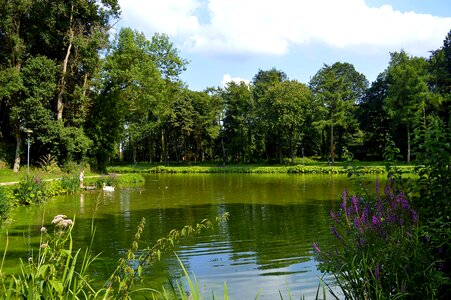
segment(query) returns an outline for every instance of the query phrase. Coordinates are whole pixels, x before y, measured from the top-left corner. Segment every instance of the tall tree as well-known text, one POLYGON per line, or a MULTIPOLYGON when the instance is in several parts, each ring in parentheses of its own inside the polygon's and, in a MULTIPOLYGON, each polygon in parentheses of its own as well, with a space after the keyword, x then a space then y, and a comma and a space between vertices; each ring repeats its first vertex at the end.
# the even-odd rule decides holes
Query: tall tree
POLYGON ((158 106, 158 128, 160 132, 161 144, 162 149, 160 157, 160 161, 164 161, 168 159, 168 146, 171 127, 171 119, 174 117, 171 108, 173 105, 175 100, 183 97, 182 94, 183 84, 180 78, 181 73, 185 71, 188 61, 180 57, 178 49, 174 47, 173 43, 171 42, 166 34, 155 33, 152 37, 148 51, 154 62, 157 68, 160 72, 164 81, 164 85, 161 90, 161 97, 158 106))
POLYGON ((386 110, 391 117, 405 127, 407 138, 407 144, 406 159, 409 163, 411 159, 411 139, 412 127, 419 124, 421 121, 426 122, 426 108, 428 100, 430 96, 429 90, 426 83, 427 79, 427 62, 424 58, 416 57, 410 57, 405 51, 397 52, 391 54, 391 59, 388 69, 388 87, 387 96, 384 103, 386 110))
POLYGON ((312 111, 310 107, 313 103, 313 96, 309 88, 304 84, 294 81, 285 81, 275 85, 268 90, 264 99, 265 113, 262 117, 268 125, 269 130, 275 134, 275 142, 279 158, 279 162, 282 163, 283 148, 287 148, 292 161, 294 163, 295 150, 302 140, 305 126, 308 119, 312 111))
POLYGON ((249 85, 243 82, 237 83, 232 81, 228 83, 222 92, 222 98, 224 102, 224 117, 223 121, 224 135, 225 142, 227 146, 228 154, 233 161, 248 162, 252 159, 252 119, 254 107, 254 104, 252 100, 249 85))
MULTIPOLYGON (((28 0, 14 0, 12 1, 0 0, 0 99, 2 107, 2 113, 9 113, 14 106, 19 102, 20 92, 23 88, 21 69, 23 62, 27 56, 27 41, 23 38, 24 32, 23 28, 26 21, 25 17, 29 14, 32 1, 28 0)), ((18 172, 20 167, 20 156, 22 141, 21 124, 15 120, 12 125, 12 130, 16 144, 16 148, 13 169, 14 172, 18 172)), ((10 116, 6 116, 1 118, 7 122, 11 120, 10 116)), ((2 129, 5 128, 6 124, 2 124, 2 129)))
MULTIPOLYGON (((94 106, 95 116, 101 120, 92 119, 89 126, 100 127, 105 131, 116 133, 107 140, 100 137, 102 130, 91 130, 91 136, 97 143, 96 150, 106 149, 111 153, 119 143, 121 139, 121 133, 131 145, 136 145, 144 134, 144 130, 148 128, 146 124, 159 99, 162 86, 161 74, 156 67, 152 56, 149 51, 150 43, 143 34, 124 27, 119 33, 112 47, 106 55, 102 76, 103 86, 94 106), (117 116, 116 120, 109 121, 107 117, 110 114, 117 116), (100 117, 103 113, 106 117, 100 117), (105 123, 99 121, 104 119, 105 123)), ((102 168, 105 161, 101 161, 99 167, 102 168)))
POLYGON ((330 159, 333 164, 335 158, 335 128, 344 129, 349 129, 356 126, 354 115, 355 106, 361 99, 368 85, 368 82, 363 74, 357 72, 352 64, 337 62, 331 66, 326 65, 314 75, 309 84, 315 96, 318 97, 324 111, 324 118, 316 123, 322 128, 329 127, 330 149, 330 159))
POLYGON ((390 124, 391 120, 384 108, 384 101, 387 96, 388 85, 387 78, 387 72, 380 73, 376 80, 372 83, 359 103, 356 113, 360 128, 364 133, 364 138, 363 149, 364 153, 378 159, 382 159, 387 136, 391 134, 390 124))
POLYGON ((428 85, 433 94, 433 105, 432 109, 440 116, 445 123, 451 124, 451 30, 446 37, 441 48, 432 52, 429 61, 429 70, 430 76, 428 81, 428 85))
POLYGON ((273 133, 269 129, 267 125, 263 120, 261 116, 266 114, 266 109, 263 102, 269 89, 278 83, 288 80, 288 76, 283 71, 274 68, 265 71, 263 70, 259 70, 252 80, 252 95, 255 106, 255 123, 254 121, 256 139, 255 143, 257 149, 261 149, 261 153, 258 153, 259 157, 264 155, 267 160, 275 156, 276 146, 273 141, 275 138, 273 133))
POLYGON ((56 106, 56 119, 62 123, 65 104, 64 97, 70 95, 69 99, 77 95, 76 90, 77 86, 87 92, 87 82, 93 75, 94 60, 98 57, 98 52, 106 46, 107 32, 110 26, 110 21, 119 16, 119 8, 117 0, 101 0, 97 1, 83 0, 57 0, 53 1, 32 1, 30 20, 27 30, 34 33, 28 37, 30 53, 45 55, 50 58, 56 60, 60 68, 56 106))

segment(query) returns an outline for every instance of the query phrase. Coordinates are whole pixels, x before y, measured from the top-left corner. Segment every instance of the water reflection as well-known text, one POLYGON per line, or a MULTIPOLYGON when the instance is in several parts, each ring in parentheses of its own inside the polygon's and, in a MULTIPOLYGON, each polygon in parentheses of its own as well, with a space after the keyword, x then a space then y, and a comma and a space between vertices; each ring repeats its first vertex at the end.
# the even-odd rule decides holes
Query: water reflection
MULTIPOLYGON (((167 235, 171 229, 195 224, 205 218, 213 218, 226 212, 230 212, 230 220, 213 230, 207 231, 200 236, 183 240, 175 250, 186 267, 195 273, 202 290, 208 298, 214 289, 217 296, 222 295, 223 285, 226 281, 231 299, 253 299, 259 292, 261 300, 279 298, 279 290, 285 295, 289 290, 296 299, 302 294, 307 297, 315 295, 320 275, 312 256, 311 244, 314 240, 322 245, 332 242, 329 240, 328 211, 338 205, 338 196, 349 184, 344 176, 219 174, 197 174, 193 175, 156 175, 147 177, 145 186, 122 189, 106 194, 101 191, 89 192, 74 196, 58 197, 41 207, 19 208, 15 215, 15 221, 9 229, 10 243, 6 268, 14 268, 18 257, 24 257, 31 246, 37 245, 41 222, 49 223, 53 216, 61 213, 71 216, 76 215, 75 242, 79 247, 89 244, 94 207, 102 206, 95 214, 96 237, 92 249, 93 253, 102 253, 102 260, 93 265, 99 283, 108 276, 118 258, 126 252, 133 238, 136 228, 143 216, 148 221, 140 244, 144 247, 152 244, 159 238, 167 235)), ((177 260, 172 253, 166 253, 162 260, 145 271, 145 282, 158 289, 169 281, 180 278, 181 271, 177 260)))

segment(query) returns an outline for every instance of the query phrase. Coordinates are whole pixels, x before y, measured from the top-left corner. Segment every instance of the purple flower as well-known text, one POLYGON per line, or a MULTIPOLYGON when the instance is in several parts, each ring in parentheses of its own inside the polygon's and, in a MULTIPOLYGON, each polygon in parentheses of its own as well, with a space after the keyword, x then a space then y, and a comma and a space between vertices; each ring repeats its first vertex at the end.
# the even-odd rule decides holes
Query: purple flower
POLYGON ((312 243, 312 246, 317 253, 321 253, 321 251, 317 244, 318 243, 313 242, 315 243, 312 243))
POLYGON ((345 189, 342 194, 342 198, 343 200, 341 208, 344 209, 346 209, 347 203, 347 190, 345 189))
POLYGON ((381 224, 381 221, 376 217, 378 216, 373 215, 372 218, 372 222, 374 226, 377 226, 381 224))
POLYGON ((356 196, 352 196, 351 201, 352 204, 355 212, 357 215, 359 212, 359 206, 356 196))
POLYGON ((370 205, 366 204, 364 210, 362 218, 363 223, 366 224, 368 222, 369 210, 369 206, 370 205))
POLYGON ((362 223, 359 217, 357 215, 354 219, 354 225, 356 229, 359 229, 359 233, 362 233, 363 232, 362 223))
POLYGON ((330 213, 330 215, 333 221, 337 223, 339 222, 336 215, 335 214, 333 210, 331 210, 330 213))
POLYGON ((333 227, 332 228, 332 232, 336 237, 336 238, 340 240, 342 239, 335 226, 333 227))
POLYGON ((379 281, 380 275, 380 266, 379 262, 376 263, 375 276, 376 280, 379 281))
POLYGON ((418 216, 417 212, 413 209, 411 209, 411 215, 413 223, 416 224, 418 223, 418 216))
POLYGON ((391 199, 391 195, 390 186, 388 185, 386 185, 384 190, 385 196, 386 194, 387 199, 391 199))
POLYGON ((406 284, 407 283, 403 282, 401 287, 401 291, 404 295, 406 292, 406 284))

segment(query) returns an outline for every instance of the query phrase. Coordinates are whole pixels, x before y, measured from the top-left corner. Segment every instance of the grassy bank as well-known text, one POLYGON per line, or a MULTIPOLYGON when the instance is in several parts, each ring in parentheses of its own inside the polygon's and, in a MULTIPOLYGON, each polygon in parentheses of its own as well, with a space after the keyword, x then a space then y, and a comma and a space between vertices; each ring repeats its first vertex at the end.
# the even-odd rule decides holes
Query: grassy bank
MULTIPOLYGON (((67 174, 61 177, 55 179, 50 173, 47 178, 43 179, 37 176, 26 176, 22 178, 16 183, 4 186, 0 186, 0 225, 2 220, 7 219, 12 208, 23 205, 30 205, 39 204, 54 196, 68 194, 74 194, 82 190, 80 186, 79 174, 67 174)), ((98 188, 105 184, 111 186, 129 186, 135 184, 144 182, 144 178, 139 174, 124 174, 120 175, 112 174, 110 175, 98 175, 89 177, 84 179, 84 186, 88 186, 94 188, 98 188)), ((17 178, 12 179, 17 181, 17 178)))
MULTIPOLYGON (((111 166, 107 169, 109 173, 116 173, 120 174, 127 173, 148 173, 152 174, 159 173, 253 173, 251 174, 266 173, 293 174, 347 174, 351 171, 351 167, 344 163, 337 163, 333 165, 329 165, 326 163, 320 163, 305 165, 254 165, 231 165, 223 166, 213 165, 169 166, 142 163, 131 165, 121 165, 111 166)), ((386 172, 385 165, 381 162, 373 164, 364 164, 362 163, 354 164, 353 171, 365 174, 382 174, 386 172)), ((404 165, 405 166, 398 166, 407 172, 414 172, 414 166, 404 165)))

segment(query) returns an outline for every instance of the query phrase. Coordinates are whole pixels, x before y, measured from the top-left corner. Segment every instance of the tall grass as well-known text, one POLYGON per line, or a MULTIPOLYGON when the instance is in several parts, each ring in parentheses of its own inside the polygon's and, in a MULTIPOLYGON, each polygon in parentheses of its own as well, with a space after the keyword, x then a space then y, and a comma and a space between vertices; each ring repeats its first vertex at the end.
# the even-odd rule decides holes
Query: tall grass
MULTIPOLYGON (((199 234, 205 230, 209 229, 224 221, 229 217, 227 213, 213 221, 206 219, 200 223, 193 226, 186 226, 179 230, 172 230, 167 236, 159 239, 155 245, 139 250, 139 242, 145 226, 145 218, 140 222, 130 247, 126 254, 119 259, 114 270, 102 287, 97 289, 93 287, 90 266, 100 255, 91 256, 91 250, 95 229, 91 230, 92 234, 91 243, 86 249, 77 249, 73 243, 72 234, 75 222, 64 215, 55 216, 48 227, 42 226, 39 249, 32 249, 31 254, 28 258, 19 262, 20 270, 19 274, 4 274, 3 265, 8 249, 8 237, 0 269, 0 294, 7 299, 133 299, 136 293, 144 293, 154 299, 172 299, 176 298, 187 299, 187 294, 183 289, 168 291, 162 288, 144 288, 137 285, 141 282, 141 273, 146 266, 159 259, 162 251, 168 251, 184 238, 199 234)), ((200 296, 199 290, 193 284, 190 288, 190 294, 200 296)))

